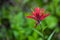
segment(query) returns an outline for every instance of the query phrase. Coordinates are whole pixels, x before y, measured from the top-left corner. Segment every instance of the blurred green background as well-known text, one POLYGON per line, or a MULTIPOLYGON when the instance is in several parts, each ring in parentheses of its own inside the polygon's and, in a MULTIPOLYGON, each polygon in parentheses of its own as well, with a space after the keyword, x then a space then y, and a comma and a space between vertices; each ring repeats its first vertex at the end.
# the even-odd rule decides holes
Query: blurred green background
POLYGON ((0 40, 60 40, 60 0, 0 0, 0 40), (41 20, 41 25, 38 25, 37 28, 34 28, 35 23, 36 21, 35 20, 26 18, 26 16, 31 14, 32 10, 34 10, 35 6, 36 7, 44 8, 46 11, 44 12, 48 13, 46 12, 50 12, 50 16, 46 17, 42 22, 41 20))

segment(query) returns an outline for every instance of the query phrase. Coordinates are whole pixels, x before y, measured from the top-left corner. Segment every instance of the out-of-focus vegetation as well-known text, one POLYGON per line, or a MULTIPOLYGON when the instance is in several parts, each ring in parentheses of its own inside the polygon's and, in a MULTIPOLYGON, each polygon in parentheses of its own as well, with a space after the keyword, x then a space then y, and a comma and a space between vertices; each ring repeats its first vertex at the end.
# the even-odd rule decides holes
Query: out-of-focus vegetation
POLYGON ((60 40, 60 0, 0 0, 0 40, 60 40), (27 19, 26 16, 31 14, 31 13, 34 9, 36 7, 44 8, 46 11, 44 12, 50 12, 50 16, 49 16, 42 21, 41 22, 40 24, 42 25, 38 25, 37 28, 34 28, 35 22, 33 19, 27 19))

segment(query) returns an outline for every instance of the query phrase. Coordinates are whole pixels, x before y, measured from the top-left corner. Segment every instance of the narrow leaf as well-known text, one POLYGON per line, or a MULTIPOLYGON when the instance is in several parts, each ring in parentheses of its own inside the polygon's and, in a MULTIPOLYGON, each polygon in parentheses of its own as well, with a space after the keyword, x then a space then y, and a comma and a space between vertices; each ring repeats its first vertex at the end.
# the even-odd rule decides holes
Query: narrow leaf
POLYGON ((50 35, 47 40, 51 40, 55 32, 55 29, 50 35))

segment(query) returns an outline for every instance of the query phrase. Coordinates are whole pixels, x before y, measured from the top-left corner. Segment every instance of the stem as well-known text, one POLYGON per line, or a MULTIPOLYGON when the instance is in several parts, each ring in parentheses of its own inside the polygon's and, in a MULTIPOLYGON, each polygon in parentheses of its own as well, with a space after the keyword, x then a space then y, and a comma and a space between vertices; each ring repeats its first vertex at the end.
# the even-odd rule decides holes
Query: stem
MULTIPOLYGON (((41 29, 41 33, 43 33, 42 29, 42 25, 40 23, 40 29, 41 27, 40 31, 41 29)), ((43 40, 45 39, 43 35, 42 39, 43 37, 43 40)))
POLYGON ((42 26, 40 23, 40 27, 41 29, 40 29, 42 33, 42 26))
POLYGON ((36 28, 38 24, 36 23, 34 27, 35 28, 36 28))

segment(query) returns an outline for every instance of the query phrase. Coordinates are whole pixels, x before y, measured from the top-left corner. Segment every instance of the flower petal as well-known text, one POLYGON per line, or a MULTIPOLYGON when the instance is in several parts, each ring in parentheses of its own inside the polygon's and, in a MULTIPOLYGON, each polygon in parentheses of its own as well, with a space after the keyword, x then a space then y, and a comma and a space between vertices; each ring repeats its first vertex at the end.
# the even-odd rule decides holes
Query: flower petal
POLYGON ((33 10, 35 10, 35 12, 39 14, 40 13, 40 9, 41 8, 37 7, 33 10))
POLYGON ((50 15, 51 14, 45 14, 41 16, 40 20, 45 20, 43 19, 50 15))
POLYGON ((36 20, 38 19, 34 16, 27 16, 27 18, 31 18, 35 20, 36 20))
POLYGON ((45 19, 44 18, 43 15, 40 19, 41 20, 45 19))
POLYGON ((44 7, 43 9, 42 7, 41 12, 44 13, 45 11, 44 7))
POLYGON ((45 8, 42 8, 39 15, 41 16, 44 15, 45 10, 43 9, 45 8))
POLYGON ((49 12, 47 15, 46 13, 44 17, 46 17, 50 15, 49 12))
POLYGON ((36 14, 33 10, 32 14, 35 16, 36 16, 36 14))
POLYGON ((27 16, 27 18, 34 18, 31 16, 27 16))

